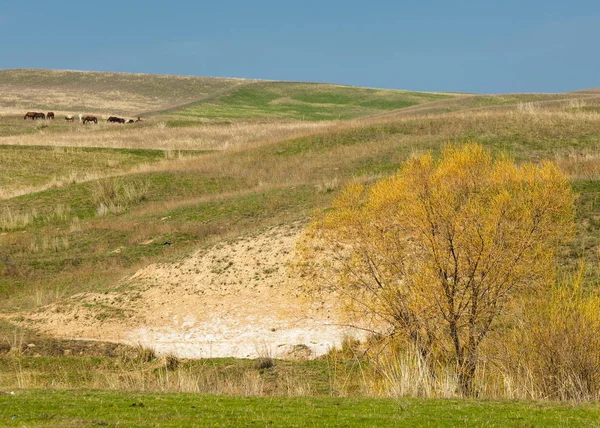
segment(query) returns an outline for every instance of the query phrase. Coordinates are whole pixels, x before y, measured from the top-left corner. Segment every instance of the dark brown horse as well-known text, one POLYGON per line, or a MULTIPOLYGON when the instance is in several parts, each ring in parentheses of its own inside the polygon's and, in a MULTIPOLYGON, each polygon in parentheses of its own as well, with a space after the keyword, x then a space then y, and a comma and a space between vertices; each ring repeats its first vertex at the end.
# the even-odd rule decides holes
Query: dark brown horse
POLYGON ((34 115, 33 119, 35 120, 36 119, 40 119, 38 118, 44 119, 46 118, 44 113, 39 112, 35 112, 37 113, 34 113, 34 115))
POLYGON ((96 124, 98 123, 98 122, 97 118, 93 116, 85 116, 83 120, 83 124, 90 123, 88 122, 92 122, 96 124))
POLYGON ((54 112, 48 112, 46 116, 47 119, 52 119, 52 121, 55 117, 55 116, 54 112))
POLYGON ((35 118, 35 114, 37 113, 33 112, 27 112, 24 117, 24 120, 28 119, 26 118, 31 118, 33 121, 35 118))
POLYGON ((125 119, 114 116, 110 116, 107 120, 107 122, 115 123, 119 123, 123 124, 125 123, 125 119))

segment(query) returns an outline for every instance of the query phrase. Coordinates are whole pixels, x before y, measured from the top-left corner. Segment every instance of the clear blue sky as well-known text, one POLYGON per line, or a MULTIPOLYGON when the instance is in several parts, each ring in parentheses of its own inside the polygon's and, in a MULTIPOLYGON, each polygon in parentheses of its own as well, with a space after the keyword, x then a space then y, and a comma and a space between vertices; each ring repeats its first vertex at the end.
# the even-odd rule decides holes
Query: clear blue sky
POLYGON ((423 0, 401 1, 307 0, 288 2, 284 0, 220 1, 42 1, 3 1, 0 10, 0 68, 39 68, 93 70, 329 82, 364 86, 435 91, 456 91, 486 93, 517 92, 558 92, 600 86, 600 0, 493 0, 461 1, 423 0))

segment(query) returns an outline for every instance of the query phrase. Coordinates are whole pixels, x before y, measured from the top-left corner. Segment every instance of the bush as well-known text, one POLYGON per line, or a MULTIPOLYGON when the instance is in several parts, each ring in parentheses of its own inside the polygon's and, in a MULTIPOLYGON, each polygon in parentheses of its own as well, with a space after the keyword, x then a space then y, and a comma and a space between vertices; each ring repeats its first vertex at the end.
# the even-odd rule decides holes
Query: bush
POLYGON ((507 359, 510 371, 519 378, 516 383, 522 384, 521 389, 528 389, 532 391, 532 398, 544 398, 566 400, 600 400, 600 296, 593 292, 586 291, 582 285, 582 268, 577 275, 558 284, 540 301, 535 301, 526 320, 515 329, 507 359))
POLYGON ((101 217, 110 213, 114 214, 118 214, 124 211, 127 207, 140 202, 146 199, 148 193, 149 183, 145 180, 126 181, 118 179, 107 179, 94 182, 92 189, 92 198, 97 207, 97 214, 101 217))

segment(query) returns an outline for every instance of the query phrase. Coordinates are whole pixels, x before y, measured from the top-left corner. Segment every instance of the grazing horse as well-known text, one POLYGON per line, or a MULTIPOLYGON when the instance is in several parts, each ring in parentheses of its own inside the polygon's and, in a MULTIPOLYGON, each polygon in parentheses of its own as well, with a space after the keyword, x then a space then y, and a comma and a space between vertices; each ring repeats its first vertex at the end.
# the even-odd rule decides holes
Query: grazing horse
POLYGON ((129 119, 126 123, 131 124, 129 123, 134 123, 135 121, 133 119, 129 119))
POLYGON ((35 114, 34 112, 34 116, 33 118, 34 120, 40 118, 45 120, 45 114, 40 112, 36 112, 35 114))
POLYGON ((52 119, 52 121, 55 117, 55 116, 54 112, 48 112, 46 116, 47 119, 52 119))
POLYGON ((114 116, 110 116, 107 120, 107 122, 115 123, 119 123, 123 124, 125 123, 125 119, 114 116))
POLYGON ((24 120, 28 119, 26 118, 31 118, 33 121, 35 118, 35 114, 37 113, 33 112, 27 112, 24 117, 24 120))
POLYGON ((74 116, 72 115, 68 115, 66 116, 65 117, 65 121, 75 122, 74 121, 74 116))
POLYGON ((91 122, 95 123, 96 124, 98 123, 97 118, 93 116, 85 116, 87 117, 83 118, 83 124, 85 124, 91 122))

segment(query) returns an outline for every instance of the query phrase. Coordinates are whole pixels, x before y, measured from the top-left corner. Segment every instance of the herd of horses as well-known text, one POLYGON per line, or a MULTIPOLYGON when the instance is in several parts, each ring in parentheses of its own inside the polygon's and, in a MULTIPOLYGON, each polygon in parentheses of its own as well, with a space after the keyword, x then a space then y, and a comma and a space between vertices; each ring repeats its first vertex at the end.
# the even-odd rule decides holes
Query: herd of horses
POLYGON ((55 116, 53 112, 47 112, 49 113, 45 114, 42 112, 27 112, 24 117, 24 119, 31 118, 32 120, 41 119, 54 119, 55 116))
MULTIPOLYGON (((24 121, 29 118, 33 120, 40 119, 50 119, 54 120, 55 116, 54 112, 48 112, 46 115, 42 112, 27 112, 24 117, 24 121)), ((116 116, 110 116, 107 120, 107 122, 114 123, 120 123, 120 124, 141 122, 143 120, 138 116, 136 120, 131 119, 127 120, 116 116)), ((98 124, 98 118, 95 116, 83 116, 81 113, 79 116, 79 120, 82 124, 92 123, 98 124)), ((73 115, 68 115, 64 117, 66 121, 74 122, 75 118, 73 115)))

